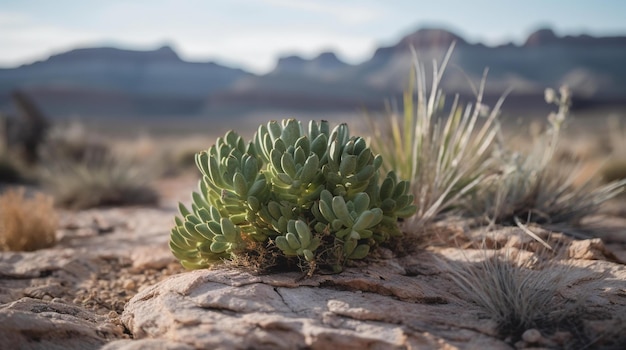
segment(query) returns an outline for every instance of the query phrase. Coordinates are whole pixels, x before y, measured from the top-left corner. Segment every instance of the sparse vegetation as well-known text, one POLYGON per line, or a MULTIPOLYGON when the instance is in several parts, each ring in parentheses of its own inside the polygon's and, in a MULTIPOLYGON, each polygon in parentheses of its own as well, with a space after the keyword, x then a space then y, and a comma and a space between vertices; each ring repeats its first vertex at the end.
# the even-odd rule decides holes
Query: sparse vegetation
POLYGON ((601 185, 591 178, 579 185, 580 173, 575 164, 561 164, 555 158, 561 127, 568 115, 571 95, 565 86, 559 93, 551 89, 546 90, 546 100, 559 106, 558 112, 549 115, 549 126, 538 138, 529 154, 512 151, 502 141, 498 115, 506 92, 491 111, 482 102, 486 74, 476 92, 476 102, 463 108, 455 97, 448 110, 444 109, 444 95, 440 88, 441 79, 452 51, 452 46, 439 66, 434 63, 432 83, 428 96, 424 66, 416 59, 414 63, 414 76, 404 97, 402 122, 397 112, 390 113, 388 125, 379 125, 369 118, 373 135, 372 148, 389 160, 386 164, 387 168, 411 180, 412 191, 416 198, 417 212, 410 226, 413 231, 423 231, 424 226, 446 211, 453 211, 491 224, 519 225, 523 222, 558 225, 575 225, 584 217, 598 211, 599 205, 623 191, 626 180, 601 185))
POLYGON ((40 177, 41 184, 54 196, 56 204, 63 207, 73 209, 82 209, 106 206, 143 205, 155 205, 158 201, 157 192, 150 186, 150 182, 155 176, 155 172, 142 155, 135 156, 126 148, 123 153, 112 150, 107 143, 88 133, 81 123, 72 123, 68 125, 53 128, 46 147, 41 156, 40 177))
POLYGON ((575 165, 555 161, 554 156, 557 149, 561 128, 568 114, 571 95, 567 88, 562 87, 559 94, 549 88, 546 93, 546 100, 559 106, 558 112, 549 115, 549 127, 534 144, 532 150, 527 155, 509 151, 503 147, 499 153, 499 176, 490 179, 467 204, 473 214, 484 218, 491 224, 519 224, 519 222, 533 222, 541 224, 561 225, 562 230, 567 231, 569 226, 577 224, 584 217, 592 214, 599 209, 599 205, 623 191, 626 181, 620 181, 602 185, 590 179, 581 184, 573 184, 579 175, 579 168, 575 165))
POLYGON ((52 197, 39 193, 31 197, 26 197, 24 188, 10 189, 0 196, 0 251, 32 251, 53 246, 56 242, 57 217, 53 205, 52 197))
POLYGON ((139 161, 108 153, 103 154, 86 154, 78 160, 67 157, 56 157, 45 159, 42 171, 42 181, 44 185, 53 195, 59 205, 73 209, 81 209, 104 206, 143 205, 155 205, 158 200, 158 194, 149 184, 152 172, 139 161))
POLYGON ((46 141, 45 148, 42 152, 42 158, 44 162, 52 158, 75 162, 79 163, 91 158, 102 157, 110 153, 108 145, 102 140, 89 133, 85 126, 79 122, 74 121, 66 124, 59 124, 51 128, 46 141))

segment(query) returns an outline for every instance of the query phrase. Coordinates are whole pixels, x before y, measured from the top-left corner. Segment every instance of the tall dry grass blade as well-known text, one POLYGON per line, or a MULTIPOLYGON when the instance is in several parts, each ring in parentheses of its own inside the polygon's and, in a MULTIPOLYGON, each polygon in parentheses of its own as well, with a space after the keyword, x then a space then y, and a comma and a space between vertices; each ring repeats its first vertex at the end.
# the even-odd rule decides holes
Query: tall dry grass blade
POLYGON ((499 125, 496 121, 500 104, 486 117, 482 100, 485 88, 486 69, 483 75, 483 80, 477 89, 476 102, 461 107, 459 95, 455 95, 450 106, 446 106, 444 93, 441 89, 441 82, 452 55, 454 44, 445 53, 441 62, 433 61, 432 80, 428 86, 426 78, 428 74, 416 51, 412 49, 413 61, 409 85, 403 96, 403 110, 401 114, 389 109, 387 125, 382 125, 368 118, 373 136, 373 147, 377 153, 381 153, 388 162, 384 166, 389 170, 393 170, 402 177, 411 179, 411 184, 418 208, 417 215, 406 223, 414 227, 420 227, 433 220, 444 211, 459 207, 463 198, 471 193, 486 179, 490 169, 490 152, 498 131, 499 125), (398 115, 403 116, 400 123, 398 115))

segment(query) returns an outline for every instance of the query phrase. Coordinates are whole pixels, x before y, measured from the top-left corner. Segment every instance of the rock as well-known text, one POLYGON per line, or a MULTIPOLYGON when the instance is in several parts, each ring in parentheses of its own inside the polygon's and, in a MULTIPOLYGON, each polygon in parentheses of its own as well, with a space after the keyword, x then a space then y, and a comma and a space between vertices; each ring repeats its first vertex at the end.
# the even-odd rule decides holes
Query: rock
POLYGON ((165 341, 158 339, 144 339, 135 341, 127 340, 120 340, 114 341, 108 344, 101 348, 101 350, 193 350, 194 348, 184 343, 176 342, 165 341))
POLYGON ((135 290, 136 286, 136 282, 131 279, 126 279, 125 281, 124 279, 123 285, 122 285, 125 290, 129 290, 130 291, 135 290))
POLYGON ((142 247, 136 249, 131 253, 131 257, 133 268, 138 271, 148 269, 161 269, 165 267, 169 264, 176 261, 168 246, 164 243, 163 245, 142 247))
POLYGON ((568 248, 568 252, 569 258, 573 259, 594 260, 601 260, 618 261, 617 257, 606 248, 602 240, 598 238, 593 239, 572 241, 568 248))
POLYGON ((27 278, 39 278, 58 270, 74 261, 74 257, 72 252, 68 250, 56 249, 45 249, 34 252, 4 252, 0 254, 0 277, 9 278, 16 278, 20 279, 27 278))
MULTIPOLYGON (((448 267, 480 261, 495 252, 476 249, 444 248, 433 252, 421 252, 399 259, 387 258, 350 268, 338 275, 318 275, 304 279, 301 273, 284 273, 258 276, 227 268, 188 272, 170 277, 141 291, 126 305, 121 320, 139 342, 149 339, 160 339, 165 344, 185 344, 195 349, 208 348, 242 349, 247 348, 289 349, 294 348, 390 348, 511 348, 506 342, 499 340, 495 323, 483 318, 484 312, 463 300, 464 296, 441 269, 437 270, 437 259, 447 259, 448 267)), ((626 278, 626 267, 604 260, 557 260, 544 268, 563 277, 557 294, 567 299, 580 301, 581 305, 599 315, 618 315, 626 311, 623 283, 626 278)), ((518 345, 556 346, 549 333, 546 339, 538 329, 527 331, 518 345)), ((531 258, 532 252, 506 247, 512 251, 512 256, 531 258)), ((580 245, 601 248, 601 243, 592 241, 580 245)), ((566 249, 577 246, 568 239, 566 249)))
POLYGON ((0 343, 4 349, 95 349, 100 347, 111 339, 120 338, 122 335, 119 330, 102 323, 104 318, 75 306, 54 302, 45 302, 30 298, 23 298, 0 308, 0 343))
POLYGON ((528 329, 522 334, 522 338, 526 343, 535 344, 539 342, 542 338, 542 336, 539 330, 535 329, 528 329))
POLYGON ((256 277, 245 272, 227 269, 194 271, 173 276, 139 293, 128 303, 121 320, 137 339, 160 339, 164 342, 183 343, 195 349, 207 348, 226 349, 292 349, 296 348, 389 349, 417 348, 438 349, 443 347, 510 348, 505 343, 493 337, 495 327, 490 321, 480 320, 458 303, 448 302, 448 294, 428 287, 430 276, 405 277, 400 269, 394 269, 384 262, 362 269, 349 269, 338 275, 315 276, 301 281, 301 273, 286 273, 256 277))

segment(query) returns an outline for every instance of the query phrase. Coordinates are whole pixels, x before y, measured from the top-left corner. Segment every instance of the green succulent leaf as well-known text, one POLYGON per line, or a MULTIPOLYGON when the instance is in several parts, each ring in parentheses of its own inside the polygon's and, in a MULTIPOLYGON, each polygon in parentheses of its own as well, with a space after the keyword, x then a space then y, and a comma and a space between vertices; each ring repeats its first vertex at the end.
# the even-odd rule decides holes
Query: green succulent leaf
POLYGON ((215 253, 222 253, 226 251, 229 246, 228 242, 221 242, 213 241, 210 246, 211 251, 215 253))
POLYGON ((335 216, 343 222, 345 226, 351 226, 355 223, 349 212, 347 206, 343 197, 339 196, 335 196, 332 201, 332 209, 335 216))
POLYGON ((361 259, 365 258, 368 254, 370 250, 370 246, 366 244, 360 244, 362 245, 358 245, 348 257, 350 259, 361 259))
POLYGON ((303 221, 299 220, 295 222, 295 228, 297 232, 301 247, 309 247, 309 246, 311 242, 311 233, 308 227, 303 221))

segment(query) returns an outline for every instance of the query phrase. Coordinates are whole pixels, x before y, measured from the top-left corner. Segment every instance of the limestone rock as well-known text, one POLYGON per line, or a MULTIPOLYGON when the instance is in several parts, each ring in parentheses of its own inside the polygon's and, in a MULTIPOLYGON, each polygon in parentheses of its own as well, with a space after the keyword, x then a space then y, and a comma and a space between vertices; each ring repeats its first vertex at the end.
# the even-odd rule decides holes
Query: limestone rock
POLYGON ((163 245, 144 247, 139 247, 132 252, 130 257, 133 262, 133 269, 140 271, 146 269, 161 269, 167 266, 167 265, 176 261, 167 244, 161 244, 163 245))
POLYGON ((172 344, 183 343, 195 349, 207 348, 218 349, 286 349, 303 348, 382 349, 466 347, 501 349, 510 347, 494 337, 494 325, 489 321, 477 319, 475 312, 468 312, 457 303, 450 302, 445 291, 439 292, 429 287, 430 276, 414 277, 405 276, 401 268, 383 262, 364 269, 347 269, 343 274, 328 276, 316 276, 302 281, 300 273, 286 273, 262 276, 255 276, 244 272, 226 269, 194 271, 174 276, 137 294, 127 305, 121 319, 136 339, 161 339, 172 344))
POLYGON ((574 259, 595 260, 609 260, 616 261, 617 259, 613 253, 606 249, 602 240, 598 238, 585 240, 572 241, 568 248, 569 257, 574 259))
POLYGON ((101 348, 101 350, 193 350, 194 348, 190 346, 183 343, 164 341, 160 339, 143 339, 134 341, 130 340, 120 340, 114 341, 108 344, 101 348))
POLYGON ((5 349, 97 349, 111 339, 120 338, 122 331, 113 327, 106 323, 102 324, 103 318, 78 307, 58 302, 44 302, 30 298, 23 298, 0 308, 0 343, 5 349))
MULTIPOLYGON (((159 339, 173 347, 183 344, 192 348, 241 349, 251 348, 260 349, 324 348, 373 349, 510 348, 511 344, 501 340, 496 331, 496 324, 484 317, 484 312, 468 302, 447 276, 438 259, 449 260, 448 267, 475 262, 487 257, 484 250, 447 248, 437 250, 437 254, 423 252, 399 258, 385 258, 366 265, 349 268, 337 275, 319 275, 303 279, 302 273, 284 273, 259 276, 227 268, 188 272, 173 276, 141 291, 127 304, 121 318, 136 340, 120 343, 120 348, 139 346, 149 339, 159 339)), ((563 276, 563 289, 556 292, 569 300, 578 300, 587 309, 604 317, 602 323, 607 329, 614 328, 614 317, 626 312, 623 283, 626 278, 626 266, 605 260, 567 259, 547 266, 563 276)), ((560 344, 572 337, 569 333, 543 339, 542 344, 560 344)), ((587 247, 591 252, 598 242, 568 243, 587 247)), ((531 252, 511 247, 517 256, 531 256, 531 252)))

